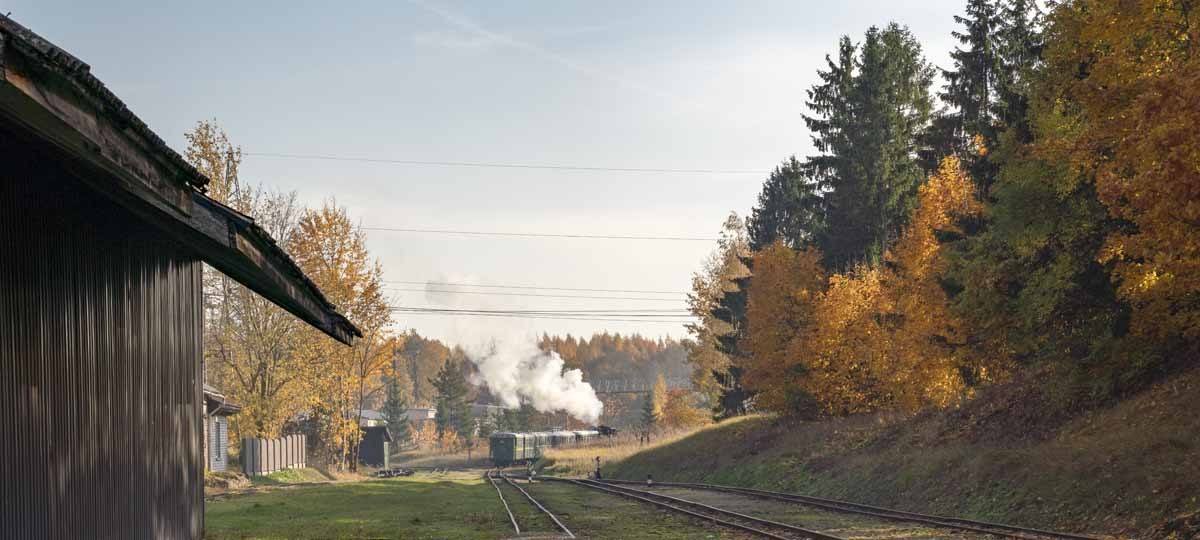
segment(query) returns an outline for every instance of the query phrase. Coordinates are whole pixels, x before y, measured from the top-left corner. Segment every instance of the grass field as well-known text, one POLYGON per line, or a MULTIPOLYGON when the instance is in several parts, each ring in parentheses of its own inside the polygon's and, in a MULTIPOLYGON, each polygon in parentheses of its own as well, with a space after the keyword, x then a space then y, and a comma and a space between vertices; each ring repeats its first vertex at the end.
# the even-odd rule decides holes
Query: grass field
MULTIPOLYGON (((487 540, 513 537, 511 525, 492 487, 481 476, 481 471, 439 474, 419 473, 412 477, 304 486, 234 496, 206 503, 206 539, 243 538, 392 538, 415 539, 476 539, 487 540)), ((715 529, 694 521, 668 514, 622 498, 592 492, 568 485, 535 483, 530 491, 582 538, 609 539, 739 539, 743 537, 715 529)), ((541 516, 513 489, 505 486, 504 493, 523 528, 536 534, 556 532, 549 520, 541 516)))
POLYGON ((507 531, 508 519, 498 502, 494 490, 476 473, 448 473, 436 475, 423 474, 405 478, 300 487, 292 489, 250 494, 206 504, 206 538, 405 538, 422 539, 463 538, 500 538, 497 533, 507 531))

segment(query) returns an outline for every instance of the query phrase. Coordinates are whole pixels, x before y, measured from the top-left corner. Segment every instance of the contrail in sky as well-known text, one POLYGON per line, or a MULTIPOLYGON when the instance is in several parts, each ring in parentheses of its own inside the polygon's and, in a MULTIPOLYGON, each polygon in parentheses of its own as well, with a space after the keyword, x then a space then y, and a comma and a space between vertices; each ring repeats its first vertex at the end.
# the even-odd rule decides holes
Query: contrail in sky
POLYGON ((603 81, 634 92, 650 96, 665 101, 708 113, 721 112, 684 100, 679 97, 642 84, 612 75, 531 43, 492 31, 466 17, 421 0, 409 0, 414 4, 423 9, 438 16, 462 30, 483 38, 521 50, 559 65, 569 70, 593 79, 603 81))

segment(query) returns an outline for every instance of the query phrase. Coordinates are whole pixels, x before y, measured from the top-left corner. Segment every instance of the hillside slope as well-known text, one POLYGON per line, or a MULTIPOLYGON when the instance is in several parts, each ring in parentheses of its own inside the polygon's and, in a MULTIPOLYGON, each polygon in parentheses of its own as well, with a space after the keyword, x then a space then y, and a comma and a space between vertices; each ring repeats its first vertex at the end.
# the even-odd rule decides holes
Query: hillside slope
POLYGON ((997 387, 957 409, 908 417, 864 416, 816 422, 787 423, 762 415, 725 422, 669 445, 646 451, 606 467, 609 477, 640 479, 651 473, 658 480, 699 481, 785 490, 912 510, 1062 529, 1142 537, 1191 538, 1200 501, 1200 370, 1193 370, 1158 383, 1112 406, 1073 414, 1048 414, 1032 384, 997 387))

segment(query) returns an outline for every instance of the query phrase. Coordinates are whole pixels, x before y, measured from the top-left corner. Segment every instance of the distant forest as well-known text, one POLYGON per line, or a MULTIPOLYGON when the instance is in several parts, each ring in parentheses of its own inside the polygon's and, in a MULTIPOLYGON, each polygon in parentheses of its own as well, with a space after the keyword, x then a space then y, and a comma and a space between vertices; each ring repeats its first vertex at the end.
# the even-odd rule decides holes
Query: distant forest
MULTIPOLYGON (((652 386, 660 376, 667 380, 687 379, 694 369, 688 361, 687 342, 666 338, 649 338, 636 334, 628 335, 600 333, 587 338, 544 334, 539 341, 539 349, 557 353, 563 358, 566 369, 579 369, 583 371, 585 381, 618 381, 652 386)), ((392 372, 399 381, 401 392, 411 389, 409 407, 433 407, 438 395, 432 381, 447 362, 455 363, 469 381, 477 369, 461 347, 447 345, 438 340, 424 337, 412 329, 398 338, 392 357, 392 372)), ((641 424, 641 409, 648 396, 641 394, 600 395, 606 407, 602 422, 619 426, 632 426, 641 424)), ((570 420, 560 414, 537 414, 530 411, 530 417, 521 423, 532 423, 531 428, 571 424, 570 420)), ((470 402, 493 404, 497 402, 484 387, 471 387, 467 397, 470 402)), ((376 399, 375 408, 382 408, 385 395, 381 393, 376 399)))

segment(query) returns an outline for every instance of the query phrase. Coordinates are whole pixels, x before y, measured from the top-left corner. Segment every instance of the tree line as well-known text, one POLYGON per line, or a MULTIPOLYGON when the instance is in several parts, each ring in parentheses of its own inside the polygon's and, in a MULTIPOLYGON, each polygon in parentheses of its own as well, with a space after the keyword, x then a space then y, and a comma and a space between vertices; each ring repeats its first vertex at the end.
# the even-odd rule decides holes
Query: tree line
POLYGON ((1196 358, 1200 321, 1200 141, 1191 127, 1200 111, 1200 66, 1196 54, 1196 17, 1188 2, 1076 0, 1053 4, 1044 12, 1028 0, 969 0, 961 17, 949 69, 931 67, 910 30, 894 23, 868 29, 858 41, 843 36, 807 94, 805 118, 816 153, 784 160, 768 177, 748 218, 733 215, 724 223, 718 247, 693 279, 690 357, 695 384, 709 395, 719 417, 756 408, 804 417, 949 406, 987 385, 1024 373, 1043 373, 1063 401, 1077 406, 1116 397, 1196 358), (935 90, 934 79, 940 70, 944 84, 935 90))

